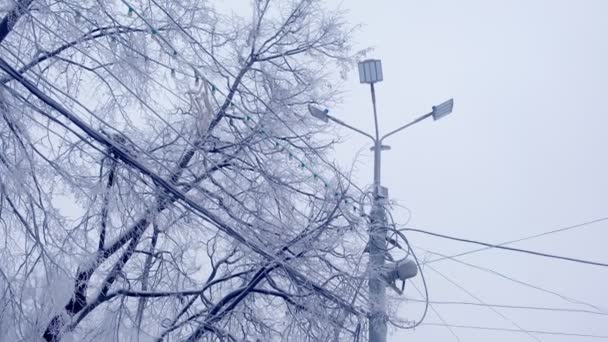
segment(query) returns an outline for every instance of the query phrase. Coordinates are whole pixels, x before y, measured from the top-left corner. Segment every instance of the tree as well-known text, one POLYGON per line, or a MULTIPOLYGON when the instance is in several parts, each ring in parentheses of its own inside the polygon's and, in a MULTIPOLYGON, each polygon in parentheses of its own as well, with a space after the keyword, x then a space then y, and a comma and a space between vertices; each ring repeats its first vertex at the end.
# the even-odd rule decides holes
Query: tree
POLYGON ((352 32, 338 11, 327 11, 315 0, 284 1, 254 0, 246 16, 219 10, 206 2, 186 0, 48 1, 19 0, 6 8, 0 28, 1 59, 0 128, 0 280, 0 339, 58 341, 70 337, 80 340, 288 340, 298 341, 327 340, 337 336, 352 340, 363 334, 365 314, 364 296, 362 254, 366 237, 358 224, 360 211, 352 199, 358 192, 345 174, 326 159, 334 142, 306 114, 307 104, 339 101, 339 82, 335 70, 345 71, 356 57, 349 44, 352 32))

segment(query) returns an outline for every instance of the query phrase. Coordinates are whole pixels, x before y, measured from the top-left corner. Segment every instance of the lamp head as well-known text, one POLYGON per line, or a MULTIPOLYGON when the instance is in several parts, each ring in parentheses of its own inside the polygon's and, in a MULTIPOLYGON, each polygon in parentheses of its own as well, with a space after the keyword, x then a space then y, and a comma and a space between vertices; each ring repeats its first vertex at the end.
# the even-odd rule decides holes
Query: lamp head
POLYGON ((309 104, 308 109, 311 115, 316 118, 323 121, 324 122, 328 122, 328 115, 327 115, 329 111, 328 109, 322 110, 321 109, 309 104))
POLYGON ((432 114, 433 118, 435 121, 451 113, 452 113, 453 105, 453 99, 450 99, 436 106, 431 107, 433 108, 432 114))
POLYGON ((397 280, 405 281, 416 276, 418 272, 418 267, 416 263, 411 260, 406 259, 387 265, 387 270, 385 273, 385 277, 388 282, 393 282, 397 280))
POLYGON ((359 62, 358 64, 360 83, 366 83, 371 84, 382 81, 383 77, 381 61, 376 59, 369 59, 359 62))

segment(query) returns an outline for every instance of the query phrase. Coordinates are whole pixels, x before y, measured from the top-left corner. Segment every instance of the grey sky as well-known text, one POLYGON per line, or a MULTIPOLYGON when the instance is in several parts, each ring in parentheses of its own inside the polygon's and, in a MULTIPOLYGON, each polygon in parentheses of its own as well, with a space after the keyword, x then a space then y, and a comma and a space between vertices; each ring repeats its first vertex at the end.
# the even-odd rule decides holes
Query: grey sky
MULTIPOLYGON (((358 47, 376 47, 370 57, 382 59, 385 81, 377 86, 381 125, 386 131, 429 111, 431 105, 455 97, 455 114, 438 122, 427 121, 389 140, 393 150, 384 154, 383 183, 390 188, 391 197, 412 211, 410 225, 446 234, 498 243, 586 221, 608 216, 608 157, 604 150, 608 143, 608 107, 604 104, 608 87, 608 1, 399 1, 377 0, 373 1, 341 1, 351 22, 365 24, 358 36, 358 47)), ((488 268, 558 293, 608 309, 608 296, 605 291, 608 269, 498 251, 486 251, 463 257, 459 260, 488 268)), ((577 308, 584 307, 448 260, 430 265, 487 303, 577 308)), ((608 262, 605 244, 608 237, 608 222, 518 243, 514 246, 579 258, 608 262)), ((523 329, 604 335, 608 335, 607 316, 497 309, 523 329)), ((368 88, 360 84, 354 71, 350 77, 344 105, 331 109, 334 116, 371 131, 372 119, 368 88)), ((448 323, 518 329, 514 324, 484 307, 436 305, 436 309, 448 323)), ((431 270, 426 270, 432 300, 477 301, 431 270)), ((401 332, 391 335, 391 341, 442 341, 457 340, 446 328, 423 326, 412 332, 401 332)), ((504 341, 535 340, 530 335, 515 333, 454 329, 461 341, 504 341)), ((409 237, 414 245, 448 255, 477 247, 411 233, 409 237)), ((342 129, 349 142, 337 148, 337 158, 345 164, 368 142, 342 129)), ((357 164, 357 177, 362 184, 371 181, 371 154, 365 149, 357 164)), ((417 304, 405 304, 400 310, 401 316, 415 320, 423 307, 417 304)), ((533 335, 543 341, 592 341, 587 338, 541 335, 533 335)), ((396 208, 394 214, 403 223, 407 217, 407 210, 396 208)), ((426 322, 441 322, 431 311, 426 322)), ((413 288, 408 287, 407 295, 418 296, 413 288)))

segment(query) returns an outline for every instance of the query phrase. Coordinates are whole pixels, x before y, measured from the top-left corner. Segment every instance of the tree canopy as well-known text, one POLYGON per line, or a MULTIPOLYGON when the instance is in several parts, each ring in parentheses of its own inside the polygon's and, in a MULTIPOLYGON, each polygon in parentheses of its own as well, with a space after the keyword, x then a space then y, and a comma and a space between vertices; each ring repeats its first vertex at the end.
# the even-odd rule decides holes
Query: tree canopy
POLYGON ((22 0, 4 2, 0 27, 0 253, 0 340, 107 340, 311 341, 360 338, 365 328, 364 248, 367 239, 358 204, 362 191, 349 181, 349 175, 331 162, 327 154, 336 141, 306 111, 307 104, 339 102, 341 78, 357 57, 351 45, 353 28, 345 22, 340 11, 326 9, 316 0, 282 1, 254 0, 245 12, 219 8, 209 1, 173 0, 70 1, 22 0))

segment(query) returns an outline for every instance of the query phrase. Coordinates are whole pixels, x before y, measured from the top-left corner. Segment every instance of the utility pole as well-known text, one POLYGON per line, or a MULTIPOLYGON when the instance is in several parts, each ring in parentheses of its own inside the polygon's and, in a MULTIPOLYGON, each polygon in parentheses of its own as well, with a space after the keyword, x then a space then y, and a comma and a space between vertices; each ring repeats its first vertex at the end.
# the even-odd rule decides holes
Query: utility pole
POLYGON ((416 275, 417 269, 411 270, 411 264, 404 263, 391 265, 392 269, 387 269, 386 261, 388 256, 387 243, 388 228, 385 207, 388 200, 388 188, 381 185, 381 152, 391 148, 382 144, 384 139, 409 127, 427 118, 432 117, 436 120, 451 113, 453 108, 453 98, 437 106, 432 106, 432 111, 380 137, 380 133, 376 103, 376 97, 374 84, 383 80, 382 68, 380 60, 369 59, 358 63, 360 83, 370 84, 370 88, 373 108, 375 132, 373 136, 330 115, 328 110, 322 110, 309 104, 309 110, 311 115, 325 122, 331 121, 372 139, 373 145, 371 149, 374 153, 373 200, 370 217, 368 245, 367 249, 369 253, 368 281, 369 293, 369 342, 387 342, 386 289, 389 281, 396 281, 395 277, 403 281, 416 275))
POLYGON ((369 342, 386 342, 387 331, 386 308, 386 282, 382 277, 387 251, 387 245, 386 241, 388 230, 386 217, 385 206, 388 195, 388 189, 381 186, 381 155, 383 148, 379 135, 379 130, 374 83, 382 80, 381 66, 380 61, 367 61, 359 64, 361 80, 369 82, 372 100, 375 128, 375 136, 373 149, 374 155, 373 194, 373 202, 370 217, 368 248, 369 258, 368 282, 369 290, 369 342), (366 73, 366 69, 374 71, 366 73))

